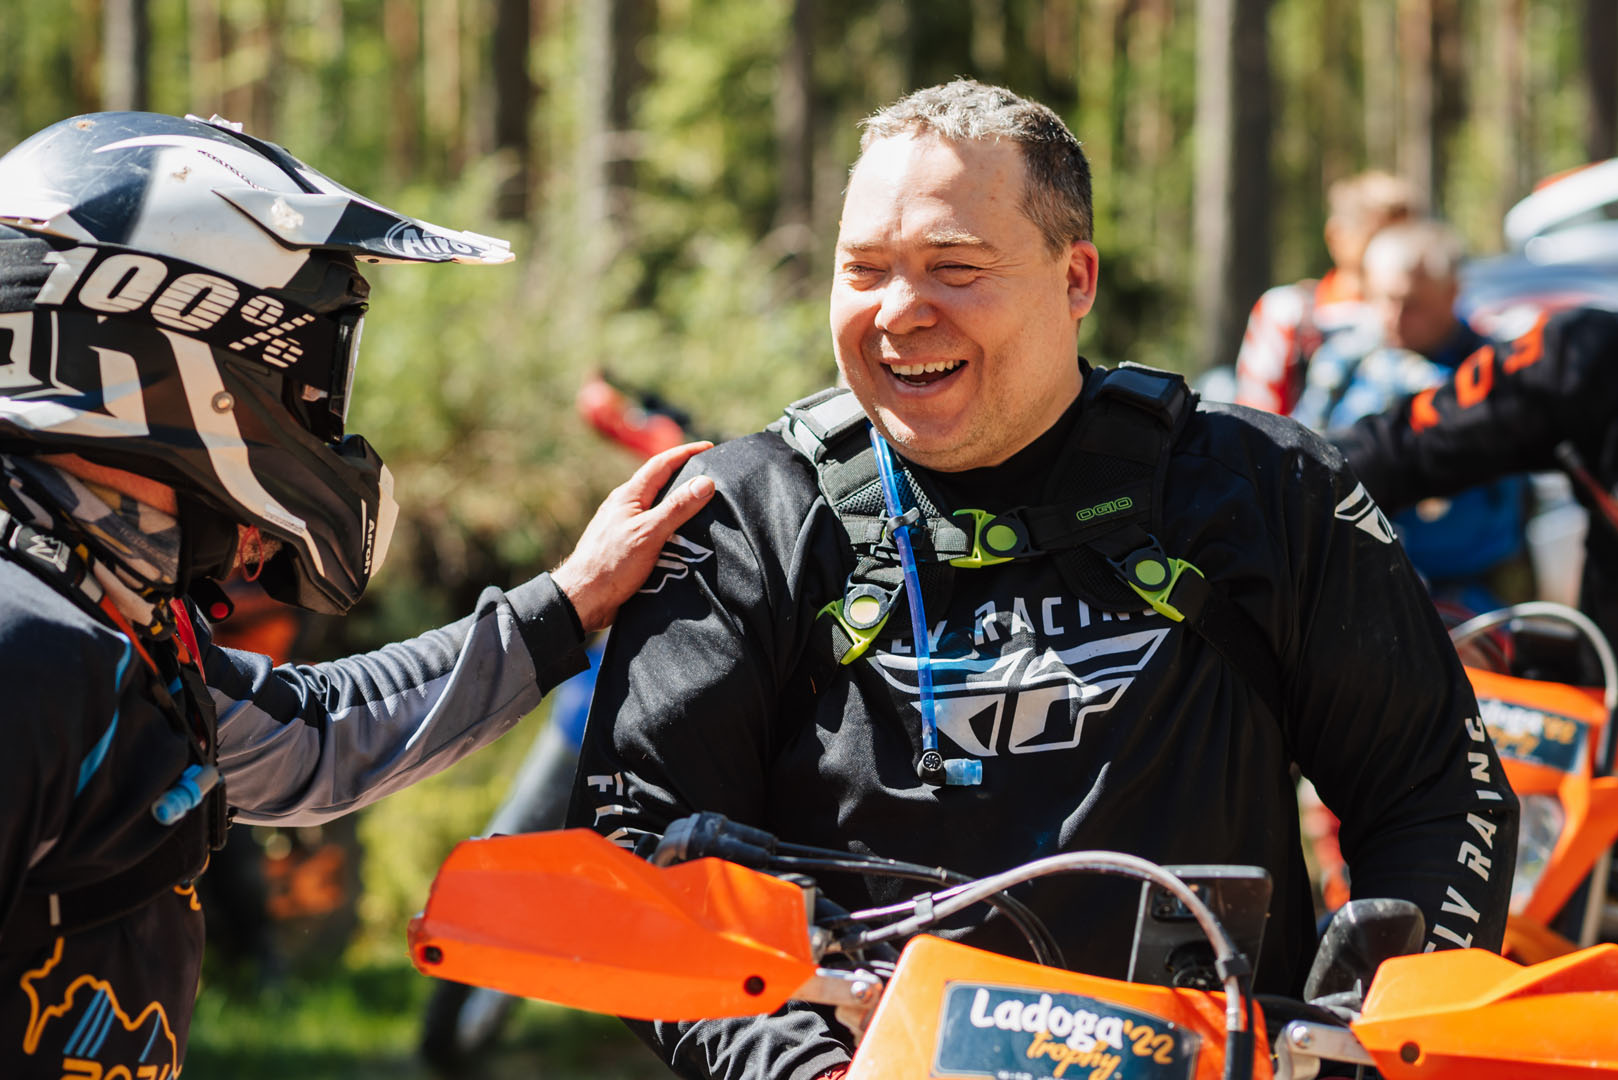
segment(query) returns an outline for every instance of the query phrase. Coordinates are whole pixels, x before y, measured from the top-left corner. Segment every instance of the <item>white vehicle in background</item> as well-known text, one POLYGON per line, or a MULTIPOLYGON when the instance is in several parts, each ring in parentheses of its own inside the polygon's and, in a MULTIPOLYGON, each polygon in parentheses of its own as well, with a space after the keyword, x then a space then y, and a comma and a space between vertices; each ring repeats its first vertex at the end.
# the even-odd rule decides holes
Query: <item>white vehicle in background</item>
POLYGON ((1526 331, 1542 313, 1578 306, 1618 309, 1618 162, 1616 158, 1559 173, 1543 181, 1507 213, 1502 226, 1508 253, 1471 261, 1462 271, 1461 314, 1483 334, 1510 338, 1526 331))

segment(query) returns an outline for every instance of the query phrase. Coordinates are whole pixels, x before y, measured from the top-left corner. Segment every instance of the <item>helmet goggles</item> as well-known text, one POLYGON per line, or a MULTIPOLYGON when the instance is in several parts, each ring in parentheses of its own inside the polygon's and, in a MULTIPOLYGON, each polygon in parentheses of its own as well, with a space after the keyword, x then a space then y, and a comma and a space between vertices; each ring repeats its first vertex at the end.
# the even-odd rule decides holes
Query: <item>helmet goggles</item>
POLYGON ((290 297, 285 290, 268 291, 171 256, 129 250, 112 244, 76 245, 45 256, 55 266, 35 300, 35 305, 145 322, 203 341, 224 355, 263 365, 287 379, 286 405, 308 432, 334 446, 343 439, 365 313, 363 278, 332 310, 321 312, 290 297))

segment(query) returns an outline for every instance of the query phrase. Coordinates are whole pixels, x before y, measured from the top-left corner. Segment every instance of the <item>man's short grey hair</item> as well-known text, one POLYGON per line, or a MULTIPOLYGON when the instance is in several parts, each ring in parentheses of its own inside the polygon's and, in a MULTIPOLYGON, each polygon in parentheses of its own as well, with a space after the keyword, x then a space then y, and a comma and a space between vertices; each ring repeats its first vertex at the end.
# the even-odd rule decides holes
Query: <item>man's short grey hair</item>
POLYGON ((1367 246, 1361 268, 1365 274, 1423 272, 1428 278, 1438 281, 1453 280, 1458 273, 1463 254, 1462 244, 1454 230, 1444 223, 1433 220, 1420 220, 1393 224, 1377 232, 1367 246))
POLYGON ((1008 139, 1021 147, 1028 179, 1021 209, 1039 229, 1052 252, 1063 252, 1075 241, 1092 239, 1093 227, 1090 168, 1079 142, 1054 110, 1001 88, 962 79, 911 93, 862 121, 861 154, 875 141, 896 136, 931 134, 952 141, 1008 139))

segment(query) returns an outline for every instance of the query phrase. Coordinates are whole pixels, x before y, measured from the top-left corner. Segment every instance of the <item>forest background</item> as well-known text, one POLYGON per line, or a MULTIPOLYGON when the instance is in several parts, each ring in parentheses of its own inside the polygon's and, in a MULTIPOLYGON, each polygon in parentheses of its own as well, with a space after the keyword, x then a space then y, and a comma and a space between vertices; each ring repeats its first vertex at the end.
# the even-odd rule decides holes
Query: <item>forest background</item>
MULTIPOLYGON (((1232 359, 1249 306, 1266 285, 1324 271, 1324 186, 1370 166, 1405 174, 1478 255, 1499 250, 1501 214, 1545 175, 1614 154, 1618 130, 1618 3, 1608 0, 332 0, 0 0, 0 151, 49 123, 80 112, 122 107, 229 117, 365 194, 428 220, 511 239, 515 267, 378 267, 350 425, 373 440, 397 476, 402 512, 392 557, 353 617, 314 624, 301 645, 310 659, 373 646, 463 614, 484 584, 517 582, 560 561, 598 501, 634 464, 576 418, 572 397, 589 371, 600 369, 685 408, 701 434, 743 434, 833 378, 824 303, 841 193, 863 115, 909 90, 963 74, 1006 85, 1055 107, 1084 142, 1094 168, 1102 289, 1080 344, 1099 363, 1135 360, 1193 373, 1232 359)), ((402 966, 402 929, 450 842, 478 830, 523 749, 519 733, 499 749, 368 812, 361 930, 347 954, 352 965, 402 966)), ((254 1055, 310 1071, 322 1052, 285 1057, 289 1029, 272 1015, 260 1044, 217 1042, 241 1013, 216 996, 199 1011, 194 1072, 254 1055)), ((370 1030, 327 1000, 322 1028, 335 1044, 408 1050, 408 1023, 370 1030)), ((409 1013, 420 989, 370 998, 360 1011, 409 1013)))

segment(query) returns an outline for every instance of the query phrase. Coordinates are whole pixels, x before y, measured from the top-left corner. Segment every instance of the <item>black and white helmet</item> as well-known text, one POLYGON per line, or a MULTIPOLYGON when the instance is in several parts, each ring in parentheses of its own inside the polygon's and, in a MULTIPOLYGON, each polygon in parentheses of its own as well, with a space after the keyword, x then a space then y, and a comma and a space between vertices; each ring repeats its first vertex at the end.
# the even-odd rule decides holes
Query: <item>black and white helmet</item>
POLYGON ((368 291, 355 262, 504 263, 513 257, 505 241, 451 231, 388 210, 327 178, 280 148, 221 120, 127 112, 84 115, 47 127, 0 158, 0 448, 71 453, 161 481, 230 524, 252 525, 283 543, 261 578, 271 596, 312 610, 341 613, 355 602, 384 556, 396 514, 390 475, 373 448, 344 429, 368 291))

